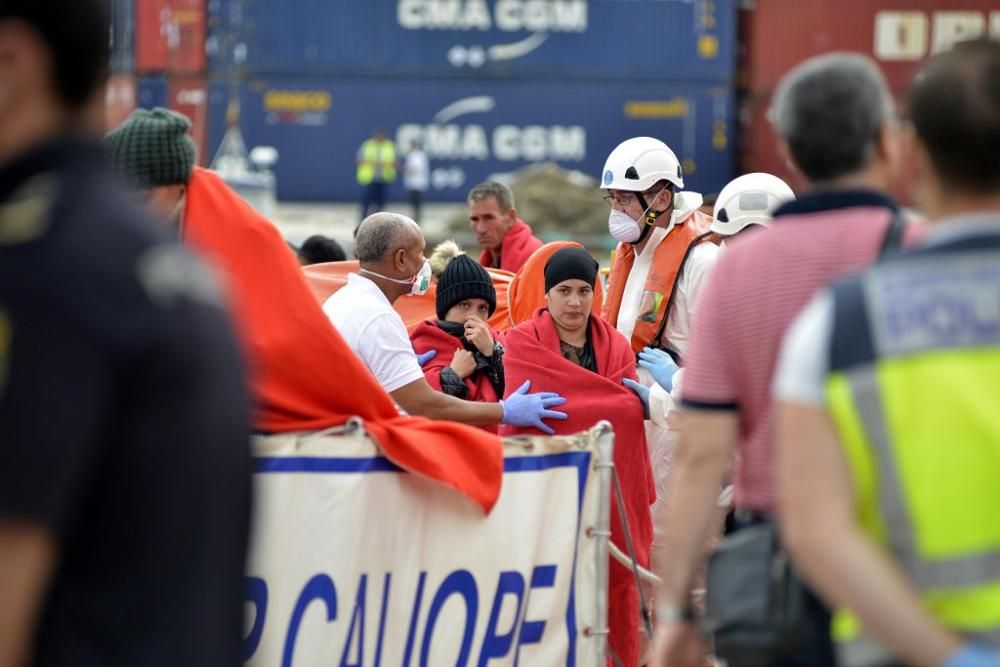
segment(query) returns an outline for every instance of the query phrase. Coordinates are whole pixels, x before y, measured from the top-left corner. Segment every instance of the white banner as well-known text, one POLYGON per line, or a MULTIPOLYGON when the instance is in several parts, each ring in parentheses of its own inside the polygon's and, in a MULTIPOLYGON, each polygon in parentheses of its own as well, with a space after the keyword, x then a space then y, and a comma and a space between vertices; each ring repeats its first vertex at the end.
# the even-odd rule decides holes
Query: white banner
POLYGON ((400 470, 377 453, 374 443, 356 428, 334 436, 283 435, 255 438, 255 520, 248 569, 246 659, 252 666, 269 667, 355 665, 364 667, 546 665, 605 665, 607 560, 610 472, 599 463, 611 461, 612 433, 603 425, 575 437, 506 439, 503 485, 499 501, 489 516, 453 490, 400 470))

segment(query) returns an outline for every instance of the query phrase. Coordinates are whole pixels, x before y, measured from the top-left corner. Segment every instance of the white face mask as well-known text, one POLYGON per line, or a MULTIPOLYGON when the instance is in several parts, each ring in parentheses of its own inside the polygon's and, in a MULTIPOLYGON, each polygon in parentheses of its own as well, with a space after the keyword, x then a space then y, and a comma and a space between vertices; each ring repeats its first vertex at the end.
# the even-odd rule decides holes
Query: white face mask
POLYGON ((367 269, 360 269, 361 272, 376 276, 398 284, 407 284, 411 285, 410 296, 422 296, 428 291, 432 275, 432 269, 429 262, 426 258, 421 268, 412 278, 406 280, 398 279, 383 275, 367 269))
MULTIPOLYGON (((634 243, 640 239, 642 232, 642 225, 625 213, 616 209, 612 209, 609 215, 609 230, 611 234, 617 241, 625 243, 634 243)), ((651 204, 640 214, 640 219, 645 219, 647 214, 650 209, 651 204)))
POLYGON ((625 243, 632 243, 638 240, 641 235, 641 229, 640 224, 623 212, 612 208, 609 217, 609 230, 611 234, 617 241, 625 243))

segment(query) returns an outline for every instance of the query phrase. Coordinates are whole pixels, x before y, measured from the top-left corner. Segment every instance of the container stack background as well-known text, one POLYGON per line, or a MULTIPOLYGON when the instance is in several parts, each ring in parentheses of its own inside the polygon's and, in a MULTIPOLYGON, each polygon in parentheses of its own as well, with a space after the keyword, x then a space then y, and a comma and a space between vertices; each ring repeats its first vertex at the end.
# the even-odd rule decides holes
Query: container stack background
MULTIPOLYGON (((379 128, 396 141, 402 154, 414 138, 421 141, 431 160, 432 182, 428 200, 461 201, 471 186, 493 175, 512 172, 532 162, 551 161, 598 179, 605 157, 620 140, 643 133, 660 137, 671 143, 685 164, 693 189, 715 190, 731 173, 736 13, 734 1, 599 0, 385 0, 369 3, 345 3, 326 0, 211 0, 210 9, 211 70, 240 71, 239 98, 241 129, 248 145, 275 145, 282 155, 276 168, 279 199, 303 201, 356 199, 355 154, 361 143, 379 128)), ((210 92, 211 139, 219 140, 232 86, 222 82, 210 92)), ((404 198, 402 185, 397 183, 389 198, 404 198)))
MULTIPOLYGON (((412 140, 420 140, 431 158, 432 182, 427 201, 461 201, 471 186, 491 176, 511 173, 531 163, 552 162, 598 180, 605 156, 620 140, 646 134, 666 140, 682 160, 688 189, 714 194, 736 173, 767 170, 801 186, 779 155, 767 112, 778 79, 803 58, 830 50, 853 50, 876 58, 900 102, 916 70, 927 56, 963 38, 989 34, 1000 38, 1000 7, 992 0, 525 0, 114 0, 113 75, 107 92, 108 126, 118 125, 135 106, 167 106, 191 116, 202 165, 210 162, 229 124, 238 124, 248 147, 271 144, 281 152, 275 169, 281 201, 356 201, 355 153, 376 128, 396 140, 401 155, 412 140)), ((397 180, 389 199, 403 200, 403 185, 397 180)))

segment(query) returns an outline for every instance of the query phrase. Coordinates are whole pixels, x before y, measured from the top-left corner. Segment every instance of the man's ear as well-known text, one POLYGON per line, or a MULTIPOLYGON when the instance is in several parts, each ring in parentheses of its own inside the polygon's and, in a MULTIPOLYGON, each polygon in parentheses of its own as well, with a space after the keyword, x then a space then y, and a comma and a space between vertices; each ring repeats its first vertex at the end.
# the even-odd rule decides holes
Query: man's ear
POLYGON ((664 187, 654 198, 650 205, 651 210, 655 211, 666 210, 672 203, 674 194, 669 187, 664 187))
POLYGON ((507 212, 508 222, 508 227, 512 226, 516 223, 518 219, 518 215, 517 211, 515 207, 511 207, 507 212))

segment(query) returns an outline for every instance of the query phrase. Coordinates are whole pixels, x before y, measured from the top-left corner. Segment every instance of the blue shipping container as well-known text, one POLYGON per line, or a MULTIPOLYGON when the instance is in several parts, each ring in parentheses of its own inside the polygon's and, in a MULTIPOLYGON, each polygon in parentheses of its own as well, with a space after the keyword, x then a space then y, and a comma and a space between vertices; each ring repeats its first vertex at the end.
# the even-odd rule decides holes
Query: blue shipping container
POLYGON ((715 82, 731 81, 735 68, 736 0, 381 0, 367 3, 334 0, 209 0, 209 55, 214 71, 225 70, 235 60, 246 65, 247 71, 259 76, 315 74, 344 76, 373 75, 407 76, 636 78, 715 82))
POLYGON ((169 108, 168 91, 168 81, 162 76, 154 76, 141 77, 137 81, 136 107, 141 108, 150 109, 156 107, 169 108))
MULTIPOLYGON (((678 84, 604 84, 517 82, 330 82, 319 84, 303 80, 272 79, 249 82, 240 89, 241 127, 247 146, 273 145, 281 152, 276 169, 279 199, 295 201, 350 201, 358 198, 354 159, 359 146, 376 129, 383 129, 403 151, 414 139, 422 142, 431 160, 432 184, 429 200, 462 201, 470 187, 494 174, 512 172, 530 163, 550 161, 599 179, 606 155, 623 139, 645 134, 665 140, 684 162, 687 187, 702 192, 717 192, 731 176, 734 96, 727 86, 694 86, 678 84)), ((216 150, 221 139, 228 98, 225 85, 214 84, 210 96, 210 154, 216 150)), ((405 199, 401 182, 391 187, 390 198, 405 199)))
POLYGON ((135 29, 134 0, 113 0, 110 6, 112 23, 110 37, 110 68, 113 73, 131 73, 134 69, 135 29))

